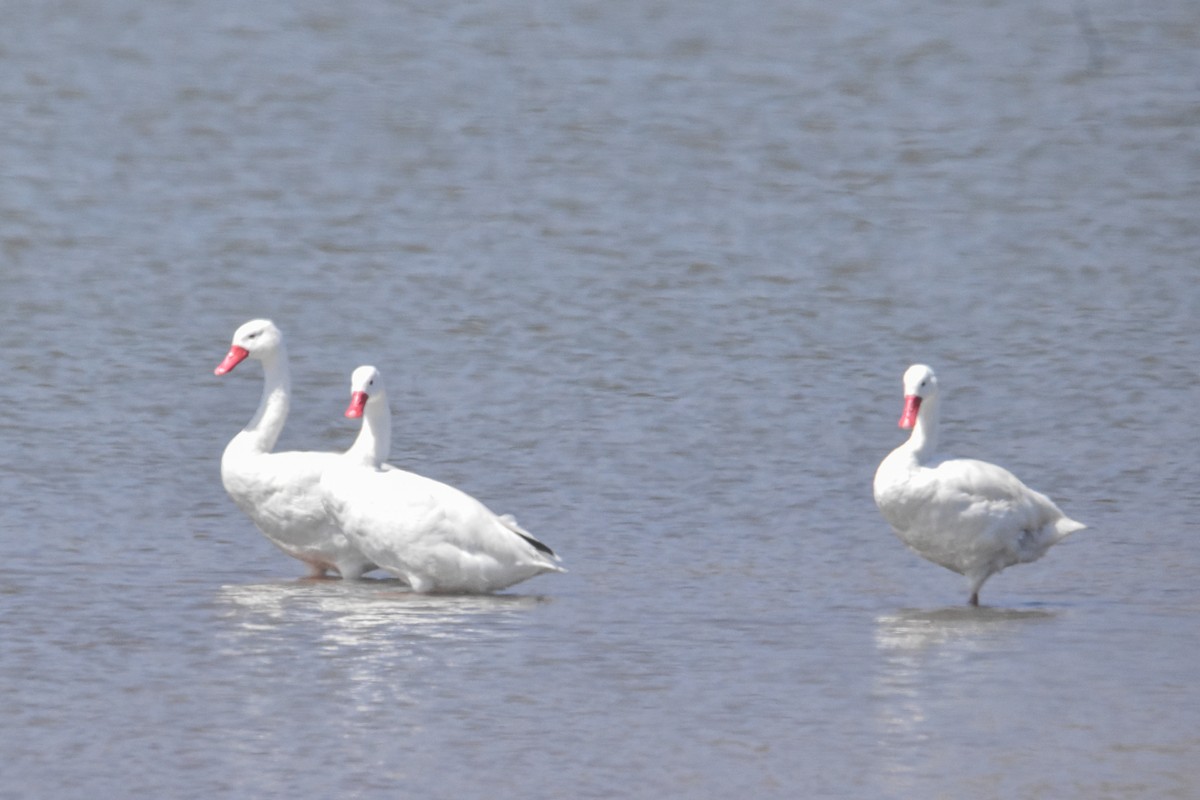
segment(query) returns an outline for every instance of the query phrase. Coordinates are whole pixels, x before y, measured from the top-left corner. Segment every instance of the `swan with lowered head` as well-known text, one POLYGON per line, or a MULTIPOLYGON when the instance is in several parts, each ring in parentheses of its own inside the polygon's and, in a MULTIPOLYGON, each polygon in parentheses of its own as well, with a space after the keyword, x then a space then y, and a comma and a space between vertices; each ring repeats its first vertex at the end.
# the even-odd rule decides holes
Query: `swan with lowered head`
POLYGON ((247 358, 263 363, 264 387, 259 408, 245 428, 228 443, 221 460, 221 480, 228 494, 268 539, 287 554, 306 563, 312 577, 320 577, 333 570, 344 578, 357 578, 375 567, 330 520, 319 495, 320 475, 340 457, 337 453, 304 451, 272 452, 286 421, 290 403, 290 377, 286 350, 280 330, 269 320, 261 319, 248 321, 235 331, 229 352, 213 372, 223 376, 247 358))
POLYGON ((367 557, 418 592, 483 593, 497 591, 545 572, 562 572, 557 554, 518 525, 511 516, 498 516, 474 498, 453 487, 384 463, 390 449, 390 408, 380 372, 370 365, 354 369, 351 381, 351 401, 344 416, 364 419, 357 439, 336 465, 326 470, 321 480, 321 493, 330 516, 367 557))
POLYGON ((970 584, 970 605, 979 605, 979 589, 990 576, 1014 564, 1032 562, 1043 556, 1051 546, 1086 526, 1067 517, 1048 497, 1027 487, 1011 473, 998 465, 971 459, 936 459, 935 454, 938 424, 938 382, 932 368, 919 364, 911 366, 903 375, 904 405, 899 427, 913 430, 908 440, 890 453, 880 464, 874 478, 874 499, 882 514, 903 543, 922 557, 965 576, 970 584))

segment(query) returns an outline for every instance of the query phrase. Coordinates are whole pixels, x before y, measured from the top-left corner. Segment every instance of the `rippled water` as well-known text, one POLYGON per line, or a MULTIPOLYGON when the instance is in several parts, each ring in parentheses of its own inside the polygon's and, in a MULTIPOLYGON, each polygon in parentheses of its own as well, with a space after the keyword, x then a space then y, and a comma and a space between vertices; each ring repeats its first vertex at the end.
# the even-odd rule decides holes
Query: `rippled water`
POLYGON ((912 4, 478 3, 155 3, 7 2, 0 37, 0 254, 3 276, 0 577, 0 797, 201 796, 896 797, 1190 798, 1200 794, 1196 486, 1200 217, 1200 15, 1194 3, 912 4), (370 361, 388 374, 396 420, 394 461, 461 487, 519 520, 563 555, 569 574, 540 577, 493 598, 413 598, 388 580, 313 582, 261 537, 223 494, 216 469, 223 445, 253 413, 262 380, 256 366, 213 377, 234 327, 251 316, 272 316, 288 334, 297 396, 282 447, 341 449, 355 432, 341 415, 352 367, 370 361), (1090 526, 1037 563, 992 578, 978 610, 966 608, 964 580, 906 552, 873 508, 869 483, 877 462, 899 442, 900 373, 915 359, 934 364, 943 383, 943 447, 1003 463, 1090 526))

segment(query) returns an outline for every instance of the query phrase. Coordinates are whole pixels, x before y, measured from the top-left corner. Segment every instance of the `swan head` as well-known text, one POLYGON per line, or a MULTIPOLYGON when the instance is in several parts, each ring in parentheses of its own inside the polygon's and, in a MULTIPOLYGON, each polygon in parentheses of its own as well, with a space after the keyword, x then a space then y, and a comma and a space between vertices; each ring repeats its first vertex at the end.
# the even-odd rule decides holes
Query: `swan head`
POLYGON ((358 418, 362 416, 367 402, 371 396, 379 397, 384 394, 383 382, 379 371, 375 366, 363 365, 354 370, 351 377, 351 398, 350 403, 345 412, 346 418, 358 418))
POLYGON ((271 320, 257 319, 246 322, 235 331, 230 349, 222 361, 214 370, 214 375, 223 375, 232 370, 235 366, 248 357, 261 359, 268 355, 278 351, 282 344, 282 333, 271 320))
POLYGON ((906 430, 911 429, 915 426, 922 402, 931 401, 936 397, 938 390, 938 385, 935 373, 929 366, 922 364, 914 364, 907 369, 903 377, 904 403, 903 411, 899 423, 899 427, 906 430))

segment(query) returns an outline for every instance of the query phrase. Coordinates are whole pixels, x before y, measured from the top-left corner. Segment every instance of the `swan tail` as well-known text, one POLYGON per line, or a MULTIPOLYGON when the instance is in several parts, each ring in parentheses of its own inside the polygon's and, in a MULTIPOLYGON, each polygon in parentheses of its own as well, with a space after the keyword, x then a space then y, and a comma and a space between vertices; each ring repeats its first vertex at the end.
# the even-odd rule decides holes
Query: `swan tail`
POLYGON ((1075 532, 1086 529, 1087 525, 1064 516, 1055 522, 1054 529, 1054 538, 1055 544, 1075 532))
MULTIPOLYGON (((505 514, 498 517, 501 522, 504 526, 527 542, 536 550, 556 562, 560 561, 560 558, 550 547, 539 540, 526 530, 521 527, 513 516, 509 514, 505 514)), ((559 567, 554 567, 560 571, 564 571, 559 567)))

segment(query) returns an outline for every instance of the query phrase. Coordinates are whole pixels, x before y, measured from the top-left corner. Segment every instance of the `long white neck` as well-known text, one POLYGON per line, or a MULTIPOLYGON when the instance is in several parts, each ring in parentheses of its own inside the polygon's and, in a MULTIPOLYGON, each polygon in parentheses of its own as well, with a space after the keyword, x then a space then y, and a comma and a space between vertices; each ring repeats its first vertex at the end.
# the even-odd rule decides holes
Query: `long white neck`
POLYGON ((273 352, 261 358, 264 374, 264 387, 259 407, 253 417, 237 438, 239 444, 259 452, 270 452, 274 447, 282 431, 288 415, 290 404, 290 376, 286 351, 281 343, 273 352))
POLYGON ((391 437, 391 416, 386 393, 379 391, 369 397, 364 410, 362 427, 359 434, 345 455, 367 467, 379 468, 390 455, 391 437))
POLYGON ((916 461, 920 463, 932 457, 936 451, 938 431, 938 398, 934 396, 923 400, 919 409, 917 419, 912 432, 905 446, 909 449, 916 461))

